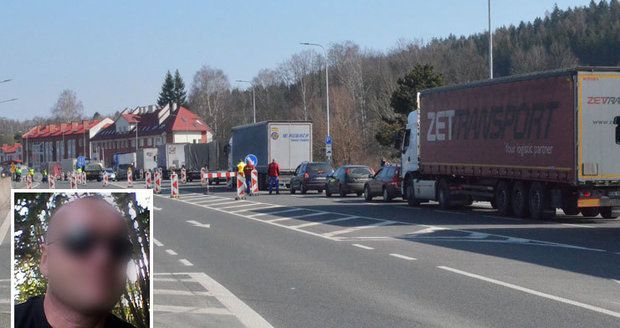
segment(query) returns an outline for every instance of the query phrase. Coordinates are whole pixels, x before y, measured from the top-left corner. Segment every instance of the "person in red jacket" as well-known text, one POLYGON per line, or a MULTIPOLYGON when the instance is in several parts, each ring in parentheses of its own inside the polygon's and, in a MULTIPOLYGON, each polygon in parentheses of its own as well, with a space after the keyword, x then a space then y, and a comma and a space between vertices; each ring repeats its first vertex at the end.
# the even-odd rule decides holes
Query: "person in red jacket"
POLYGON ((276 195, 277 194, 279 194, 279 166, 275 159, 272 159, 272 161, 268 166, 269 190, 269 194, 272 194, 272 189, 275 184, 276 195))
POLYGON ((244 170, 244 174, 246 181, 246 192, 249 196, 251 193, 251 174, 255 167, 253 162, 248 160, 243 170, 244 170))

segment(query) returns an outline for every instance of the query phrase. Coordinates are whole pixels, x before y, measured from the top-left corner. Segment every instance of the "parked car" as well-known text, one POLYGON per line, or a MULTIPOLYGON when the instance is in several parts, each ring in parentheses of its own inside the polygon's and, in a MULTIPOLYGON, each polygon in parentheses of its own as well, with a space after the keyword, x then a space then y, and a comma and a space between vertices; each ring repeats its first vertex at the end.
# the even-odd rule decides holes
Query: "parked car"
POLYGON ((290 193, 293 194, 298 190, 304 195, 308 190, 315 190, 322 194, 325 187, 326 177, 334 171, 330 164, 322 162, 302 162, 296 169, 293 176, 290 181, 290 193))
POLYGON ((106 175, 107 175, 110 181, 115 181, 117 180, 116 175, 116 173, 113 168, 105 168, 101 173, 100 178, 97 180, 99 181, 103 180, 103 176, 106 175))
POLYGON ((84 171, 86 174, 86 179, 89 180, 95 180, 100 181, 101 175, 101 171, 102 173, 104 169, 103 166, 99 163, 92 163, 86 165, 84 171))
POLYGON ((360 165, 345 165, 340 167, 332 174, 328 175, 325 187, 326 196, 331 197, 332 193, 338 193, 341 197, 345 197, 347 194, 354 193, 358 196, 362 195, 366 184, 374 175, 372 171, 368 166, 360 165))
POLYGON ((377 196, 382 196, 384 201, 388 202, 395 198, 402 197, 401 189, 400 166, 394 165, 387 165, 380 169, 374 176, 374 177, 366 182, 364 188, 364 197, 366 201, 370 201, 377 196))

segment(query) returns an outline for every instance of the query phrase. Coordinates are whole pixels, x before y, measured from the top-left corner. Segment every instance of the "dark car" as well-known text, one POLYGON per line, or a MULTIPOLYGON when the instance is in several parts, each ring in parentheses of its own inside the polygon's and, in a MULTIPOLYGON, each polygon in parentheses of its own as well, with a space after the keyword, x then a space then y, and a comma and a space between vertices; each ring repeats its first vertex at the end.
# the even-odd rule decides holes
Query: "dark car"
POLYGON ((102 173, 104 169, 102 165, 97 163, 86 164, 84 171, 86 174, 86 179, 89 180, 94 180, 101 181, 102 173))
POLYGON ((333 171, 333 169, 330 164, 321 162, 304 162, 297 167, 293 176, 290 181, 290 193, 294 194, 297 190, 304 194, 309 190, 317 190, 320 194, 325 187, 326 179, 333 171))
POLYGON ((382 196, 384 201, 391 201, 393 198, 402 197, 400 171, 400 167, 395 165, 388 165, 380 169, 373 178, 367 181, 364 188, 364 196, 367 201, 371 201, 375 196, 382 196))
POLYGON ((326 196, 331 197, 332 193, 338 193, 341 197, 345 197, 347 194, 354 193, 358 196, 362 195, 366 184, 374 175, 368 166, 360 165, 345 165, 340 167, 332 174, 327 177, 327 181, 325 185, 326 196))

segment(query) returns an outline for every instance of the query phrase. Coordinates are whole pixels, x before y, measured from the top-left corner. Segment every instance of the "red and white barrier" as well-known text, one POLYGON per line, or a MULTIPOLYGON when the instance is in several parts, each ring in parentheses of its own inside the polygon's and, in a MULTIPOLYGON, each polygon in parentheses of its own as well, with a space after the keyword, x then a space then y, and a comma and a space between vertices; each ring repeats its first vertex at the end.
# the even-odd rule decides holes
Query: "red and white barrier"
POLYGON ((26 188, 28 189, 32 189, 33 180, 31 175, 29 174, 27 174, 26 177, 26 188))
POLYGON ((158 194, 161 193, 161 172, 157 171, 155 171, 154 176, 154 193, 158 194))
POLYGON ((251 184, 250 189, 251 195, 258 195, 259 191, 258 184, 258 173, 256 169, 255 169, 251 171, 251 184))
POLYGON ((107 187, 109 183, 109 174, 105 173, 104 172, 103 179, 103 187, 107 187))
POLYGON ((85 185, 87 184, 87 177, 86 172, 82 172, 82 184, 85 185))
POLYGON ((151 177, 151 172, 149 171, 147 171, 143 174, 145 174, 145 185, 146 189, 150 189, 151 187, 152 182, 151 177))
POLYGON ((207 173, 206 177, 207 179, 224 178, 230 179, 236 176, 236 172, 222 171, 220 172, 215 172, 207 173))
POLYGON ((77 189, 77 179, 76 174, 72 173, 69 174, 69 179, 70 189, 77 189))
POLYGON ((187 183, 187 173, 185 168, 182 168, 180 174, 181 172, 181 181, 183 184, 187 183))
POLYGON ((179 185, 178 176, 177 174, 173 172, 170 176, 171 186, 170 193, 171 191, 170 197, 173 198, 179 198, 179 185))
POLYGON ((237 173, 237 178, 236 176, 237 184, 237 193, 236 200, 245 199, 246 195, 246 188, 245 178, 239 173, 237 173))
POLYGON ((208 184, 207 177, 207 172, 206 168, 202 167, 200 173, 200 182, 202 186, 204 186, 208 184))
POLYGON ((133 171, 130 169, 128 169, 127 172, 127 186, 128 188, 132 188, 133 186, 133 171))
POLYGON ((55 175, 49 175, 48 178, 48 188, 51 189, 55 189, 56 187, 56 179, 55 175))

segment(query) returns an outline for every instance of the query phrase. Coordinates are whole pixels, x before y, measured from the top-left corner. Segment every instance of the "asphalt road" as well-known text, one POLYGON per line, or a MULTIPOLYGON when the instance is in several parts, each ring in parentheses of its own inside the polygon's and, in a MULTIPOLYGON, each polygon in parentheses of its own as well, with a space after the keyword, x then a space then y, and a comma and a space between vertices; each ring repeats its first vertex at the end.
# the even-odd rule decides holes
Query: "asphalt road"
MULTIPOLYGON (((163 296, 155 295, 155 323, 167 319, 165 327, 199 326, 294 327, 620 327, 620 221, 561 216, 554 221, 538 221, 499 217, 483 202, 463 211, 440 211, 432 204, 413 209, 398 201, 387 204, 377 201, 367 203, 356 197, 327 198, 322 195, 263 195, 240 201, 222 187, 214 187, 208 196, 198 184, 182 186, 180 199, 171 199, 165 194, 155 198, 155 275, 155 287, 163 296), (171 294, 192 296, 192 301, 172 300, 171 294), (192 318, 183 325, 176 318, 192 318), (162 286, 162 282, 179 285, 162 286)), ((99 187, 100 183, 89 183, 86 187, 99 187)))

